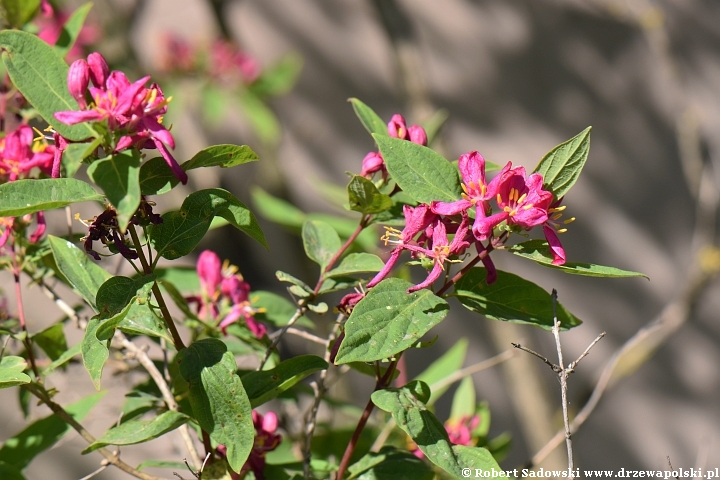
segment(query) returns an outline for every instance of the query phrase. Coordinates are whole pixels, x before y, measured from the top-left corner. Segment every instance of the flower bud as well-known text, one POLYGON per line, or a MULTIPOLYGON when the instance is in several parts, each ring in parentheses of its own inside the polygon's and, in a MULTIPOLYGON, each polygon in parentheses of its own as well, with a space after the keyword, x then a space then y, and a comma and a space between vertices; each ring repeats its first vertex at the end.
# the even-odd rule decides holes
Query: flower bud
POLYGON ((71 94, 75 99, 80 107, 84 109, 88 106, 85 99, 85 95, 89 82, 89 67, 87 62, 81 58, 71 64, 68 74, 68 87, 71 94))
POLYGON ((427 135, 424 129, 418 125, 414 125, 408 128, 409 138, 411 142, 425 146, 427 146, 428 140, 427 135))
POLYGON ((387 126, 389 136, 393 137, 407 140, 408 138, 407 134, 408 134, 405 120, 403 116, 399 114, 394 114, 391 119, 387 126))
POLYGON ((87 61, 90 71, 90 79, 94 85, 98 88, 104 89, 108 77, 110 72, 108 64, 102 55, 97 52, 92 52, 88 57, 87 61))
POLYGON ((361 176, 372 176, 376 172, 381 171, 385 174, 385 166, 384 161, 382 157, 379 153, 375 152, 369 152, 365 157, 362 162, 361 176))
POLYGON ((199 255, 197 262, 197 271, 203 293, 209 297, 213 297, 218 290, 222 281, 222 266, 220 258, 213 252, 209 250, 205 250, 199 255))

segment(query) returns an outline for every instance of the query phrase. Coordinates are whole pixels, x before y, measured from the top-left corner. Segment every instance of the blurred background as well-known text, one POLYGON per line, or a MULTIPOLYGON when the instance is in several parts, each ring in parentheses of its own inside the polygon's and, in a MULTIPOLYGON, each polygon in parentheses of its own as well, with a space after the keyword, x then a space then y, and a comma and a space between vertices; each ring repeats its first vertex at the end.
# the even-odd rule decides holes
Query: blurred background
MULTIPOLYGON (((651 279, 606 279, 572 276, 497 252, 493 257, 499 268, 516 272, 548 290, 558 289, 560 301, 585 323, 562 336, 566 359, 575 359, 602 330, 608 333, 570 377, 570 408, 575 414, 585 405, 604 369, 608 387, 596 408, 573 437, 577 466, 584 469, 666 469, 668 455, 675 468, 720 467, 720 291, 711 278, 720 261, 715 250, 720 154, 720 3, 695 0, 182 0, 97 0, 89 15, 93 45, 116 67, 122 66, 133 80, 146 72, 174 97, 169 112, 180 161, 215 143, 249 144, 262 161, 230 170, 203 169, 193 172, 189 185, 157 199, 162 208, 176 208, 189 191, 221 185, 254 209, 268 237, 269 252, 233 229, 217 228, 202 244, 238 266, 253 288, 285 293, 273 275, 277 269, 314 283, 318 268, 303 258, 301 243, 292 230, 268 222, 255 200, 264 191, 289 201, 304 211, 356 218, 331 206, 348 181, 345 171, 358 172, 364 155, 374 149, 373 141, 356 118, 347 98, 358 97, 386 120, 401 112, 411 123, 434 124, 446 117, 433 147, 451 160, 472 149, 499 165, 510 161, 532 169, 548 150, 592 125, 591 152, 583 175, 565 199, 568 215, 578 217, 562 239, 570 261, 589 262, 643 272, 651 279), (199 52, 218 51, 217 40, 233 41, 231 53, 196 64, 199 52), (244 66, 239 78, 231 78, 218 66, 224 57, 244 66), (263 72, 275 75, 260 88, 234 88, 235 83, 250 85, 263 72), (199 78, 198 68, 211 70, 212 85, 199 78)), ((474 376, 478 399, 488 400, 492 413, 491 436, 510 431, 514 444, 501 466, 514 469, 539 452, 561 426, 559 385, 555 375, 539 360, 523 354, 474 376)), ((501 324, 464 310, 456 302, 448 318, 431 333, 441 336, 432 348, 410 352, 407 362, 411 378, 462 337, 470 339, 466 365, 482 361, 519 342, 552 358, 555 350, 551 334, 531 326, 501 324)), ((95 469, 99 458, 76 456, 81 442, 73 432, 54 449, 40 456, 27 471, 28 478, 78 479, 95 469)), ((123 449, 125 462, 175 455, 181 446, 155 443, 123 449)), ((116 419, 120 399, 108 395, 87 423, 98 434, 116 419)), ((62 393, 70 400, 93 388, 80 367, 62 393)), ((364 402, 372 387, 369 380, 350 378, 344 396, 364 402)), ((566 463, 563 444, 539 466, 561 469, 566 463)), ((52 307, 39 301, 27 313, 41 327, 52 307)), ((2 440, 21 428, 19 422, 2 413, 2 440)), ((118 470, 108 469, 95 478, 126 478, 118 470)), ((448 401, 438 404, 438 417, 448 418, 448 401)), ((299 353, 299 345, 289 342, 285 352, 299 353)), ((16 401, 3 392, 3 406, 16 401)), ((69 11, 82 3, 62 3, 69 11)))

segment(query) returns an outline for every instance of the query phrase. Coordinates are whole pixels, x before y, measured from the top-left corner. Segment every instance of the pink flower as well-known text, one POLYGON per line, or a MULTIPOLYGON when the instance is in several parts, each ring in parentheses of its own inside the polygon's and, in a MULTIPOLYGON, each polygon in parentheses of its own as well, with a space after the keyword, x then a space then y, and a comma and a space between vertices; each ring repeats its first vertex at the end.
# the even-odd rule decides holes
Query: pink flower
POLYGON ((413 238, 419 233, 427 228, 437 217, 430 209, 427 204, 421 204, 416 207, 405 205, 403 211, 406 222, 405 228, 401 231, 395 229, 390 227, 385 227, 387 232, 382 238, 386 244, 391 243, 395 245, 388 260, 381 271, 367 284, 367 288, 371 288, 381 282, 390 272, 394 266, 403 250, 408 249, 414 249, 415 245, 412 244, 413 238))
POLYGON ((148 88, 144 87, 150 78, 146 76, 132 84, 121 71, 113 71, 108 74, 107 64, 100 54, 95 53, 88 56, 87 73, 94 86, 88 89, 94 102, 89 106, 85 104, 84 93, 79 91, 80 77, 84 72, 84 64, 78 62, 76 68, 70 70, 68 81, 72 93, 82 110, 55 112, 55 118, 68 125, 72 125, 83 122, 106 122, 109 130, 122 134, 114 149, 120 151, 134 146, 140 149, 147 148, 157 148, 174 174, 183 184, 187 183, 187 176, 166 147, 174 148, 175 144, 172 134, 162 124, 163 115, 167 112, 167 105, 170 100, 165 98, 158 84, 153 84, 148 88))
POLYGON ((76 100, 81 108, 86 108, 87 104, 85 99, 85 95, 90 81, 90 70, 87 61, 83 59, 79 59, 71 64, 68 74, 68 84, 69 90, 74 99, 76 100))
POLYGON ((480 424, 480 418, 477 414, 472 416, 464 416, 455 420, 448 420, 445 424, 445 428, 448 434, 451 443, 458 445, 473 446, 477 440, 472 438, 472 431, 480 424))
POLYGON ((160 68, 165 72, 191 72, 195 69, 196 59, 196 54, 191 44, 183 38, 171 33, 167 33, 162 36, 162 49, 160 61, 160 68))
POLYGON ((0 139, 0 179, 7 176, 7 181, 14 181, 27 175, 33 168, 38 167, 43 171, 48 172, 50 168, 53 157, 52 148, 41 142, 33 143, 33 131, 28 125, 21 125, 14 131, 8 134, 4 139, 0 139))
POLYGON ((260 66, 256 59, 240 50, 235 44, 222 40, 218 40, 212 45, 211 52, 211 63, 210 61, 211 74, 214 78, 222 83, 233 85, 238 80, 246 84, 251 84, 260 76, 261 70, 260 66))
POLYGON ((362 162, 362 167, 360 175, 370 178, 374 173, 378 172, 382 172, 383 179, 387 179, 387 170, 384 163, 384 160, 380 153, 376 152, 369 152, 364 158, 362 162))
MULTIPOLYGON (((64 11, 55 11, 47 0, 43 0, 41 4, 41 14, 43 15, 35 20, 39 28, 38 37, 50 45, 55 45, 62 34, 63 28, 70 15, 64 11)), ((83 54, 84 48, 99 41, 101 37, 101 30, 95 25, 86 23, 81 29, 79 34, 73 46, 67 54, 66 59, 70 61, 80 58, 83 54)))
POLYGON ((543 225, 543 231, 553 256, 552 265, 563 265, 566 260, 565 252, 557 233, 564 233, 568 230, 564 226, 574 221, 575 217, 562 221, 560 221, 566 206, 560 206, 562 198, 552 204, 547 213, 552 214, 543 225))
POLYGON ((237 272, 237 267, 221 264, 220 258, 213 251, 205 250, 198 256, 197 271, 201 286, 201 295, 188 297, 188 303, 198 303, 198 317, 206 321, 217 321, 223 311, 227 312, 217 326, 225 333, 228 326, 242 319, 253 334, 258 338, 262 338, 267 332, 267 328, 256 320, 253 316, 261 310, 252 307, 249 300, 250 286, 237 272))
POLYGON ((540 174, 534 173, 527 178, 524 167, 509 168, 510 162, 498 176, 499 178, 497 189, 496 200, 501 211, 486 218, 477 219, 473 227, 473 232, 479 240, 487 239, 492 233, 494 227, 505 220, 509 226, 516 225, 526 230, 546 222, 548 218, 548 209, 553 199, 553 194, 542 189, 543 179, 540 174))
POLYGON ((417 125, 413 125, 409 128, 406 126, 406 122, 403 116, 399 114, 394 114, 387 126, 389 136, 410 141, 414 143, 426 146, 428 140, 427 135, 424 129, 417 125))

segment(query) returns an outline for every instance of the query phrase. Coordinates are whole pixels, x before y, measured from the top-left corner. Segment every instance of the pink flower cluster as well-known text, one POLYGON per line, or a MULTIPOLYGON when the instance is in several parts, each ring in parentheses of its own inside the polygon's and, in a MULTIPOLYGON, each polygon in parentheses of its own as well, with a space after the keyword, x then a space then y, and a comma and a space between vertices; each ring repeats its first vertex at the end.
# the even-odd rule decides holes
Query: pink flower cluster
MULTIPOLYGON (((461 156, 458 163, 462 179, 463 198, 453 202, 434 201, 430 204, 421 204, 415 207, 405 206, 404 213, 406 224, 402 231, 386 227, 387 232, 382 238, 386 243, 395 245, 384 267, 368 284, 368 288, 375 286, 389 274, 404 250, 410 251, 413 258, 432 260, 432 268, 425 280, 409 289, 409 293, 429 286, 442 275, 446 263, 463 254, 470 245, 474 244, 487 271, 487 283, 491 284, 497 279, 497 272, 487 250, 495 246, 494 229, 503 222, 512 230, 529 230, 536 226, 542 226, 553 255, 553 264, 562 265, 565 261, 565 254, 555 230, 560 225, 558 221, 564 208, 558 206, 560 202, 554 200, 552 193, 543 189, 543 177, 536 173, 527 176, 524 167, 515 167, 509 162, 492 181, 487 182, 485 172, 485 160, 478 152, 472 151, 461 156), (470 211, 474 209, 475 219, 470 226, 470 211), (498 210, 494 214, 492 203, 496 204, 498 210), (450 233, 455 236, 450 240, 450 233), (487 247, 483 242, 488 241, 487 247)), ((346 301, 357 303, 360 298, 353 298, 346 301)), ((570 223, 573 218, 562 223, 570 223)), ((347 308, 354 305, 343 305, 347 308)))
MULTIPOLYGON (((32 129, 26 125, 20 125, 17 129, 0 140, 0 183, 12 182, 27 177, 35 167, 44 173, 50 174, 52 164, 54 156, 55 147, 44 142, 34 142, 32 129)), ((4 247, 10 237, 13 228, 20 228, 30 223, 33 215, 29 214, 24 216, 19 220, 13 217, 0 217, 0 248, 4 247)), ((30 236, 30 240, 33 244, 38 241, 44 233, 46 228, 44 214, 41 210, 35 215, 37 220, 37 230, 30 236)))
MULTIPOLYGON (((418 125, 406 126, 406 122, 403 116, 399 114, 394 114, 387 126, 389 136, 396 138, 407 140, 420 145, 427 146, 428 140, 427 135, 424 129, 418 125)), ((387 172, 383 157, 380 152, 369 152, 362 161, 362 169, 360 175, 370 178, 377 172, 381 172, 383 178, 387 178, 387 172)))
MULTIPOLYGON (((472 437, 472 431, 477 428, 480 422, 480 418, 477 414, 472 416, 464 416, 454 420, 451 419, 446 422, 444 426, 449 438, 450 442, 455 445, 473 446, 477 443, 477 439, 472 437)), ((411 449, 413 454, 419 458, 424 458, 423 452, 415 445, 415 449, 411 449)))
MULTIPOLYGON (((240 472, 231 474, 231 480, 239 480, 245 477, 248 472, 252 470, 257 480, 265 480, 264 471, 266 461, 265 457, 268 452, 276 449, 282 441, 282 437, 276 433, 278 428, 278 418, 276 414, 271 411, 263 415, 253 409, 252 416, 256 433, 253 446, 249 456, 246 462, 243 466, 240 472)), ((226 447, 223 445, 219 445, 216 450, 220 456, 226 457, 226 447)))
POLYGON ((225 333, 228 326, 243 319, 251 332, 258 338, 262 338, 267 332, 266 326, 255 320, 254 316, 259 310, 252 307, 249 300, 250 286, 237 271, 237 267, 222 264, 218 255, 207 249, 200 254, 196 267, 201 286, 201 292, 199 296, 192 296, 187 298, 188 303, 198 303, 198 317, 205 321, 217 321, 220 317, 222 312, 229 306, 229 311, 219 323, 219 327, 225 333))
POLYGON ((68 84, 70 93, 76 100, 81 110, 56 112, 54 117, 65 124, 72 125, 83 122, 105 122, 111 132, 119 134, 114 149, 117 152, 134 146, 139 149, 150 148, 157 148, 175 175, 184 185, 187 181, 187 176, 168 149, 175 147, 174 138, 170 132, 163 124, 163 116, 167 111, 168 102, 159 86, 153 83, 149 88, 144 87, 150 78, 146 76, 132 84, 122 71, 110 71, 106 60, 98 53, 91 53, 86 60, 82 59, 76 60, 70 67, 68 75, 68 84), (86 97, 88 90, 93 102, 88 103, 86 97))
POLYGON ((165 72, 180 73, 191 73, 204 69, 211 78, 221 84, 228 86, 243 84, 248 85, 253 83, 260 77, 261 67, 257 59, 240 49, 235 43, 225 40, 218 40, 214 41, 207 52, 194 46, 182 38, 172 34, 165 34, 162 42, 163 50, 160 60, 161 69, 165 72), (203 61, 204 56, 210 57, 203 61))

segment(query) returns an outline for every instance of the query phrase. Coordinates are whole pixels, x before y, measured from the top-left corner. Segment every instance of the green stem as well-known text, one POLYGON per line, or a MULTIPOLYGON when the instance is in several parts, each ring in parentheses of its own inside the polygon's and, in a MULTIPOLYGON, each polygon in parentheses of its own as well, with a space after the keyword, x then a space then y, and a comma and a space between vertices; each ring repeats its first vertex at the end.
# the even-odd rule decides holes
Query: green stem
MULTIPOLYGON (((186 347, 183 342, 176 327, 162 295, 158 284, 155 282, 151 288, 160 309, 164 320, 172 336, 176 350, 180 351, 186 347)), ((146 258, 140 241, 134 225, 129 225, 128 229, 133 240, 134 245, 144 272, 147 276, 153 274, 153 268, 148 262, 146 258)))

